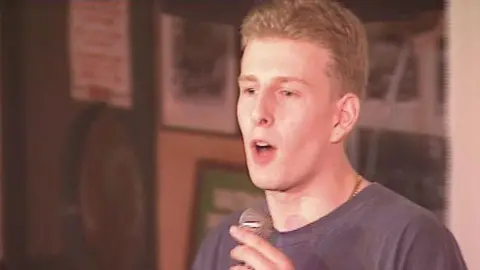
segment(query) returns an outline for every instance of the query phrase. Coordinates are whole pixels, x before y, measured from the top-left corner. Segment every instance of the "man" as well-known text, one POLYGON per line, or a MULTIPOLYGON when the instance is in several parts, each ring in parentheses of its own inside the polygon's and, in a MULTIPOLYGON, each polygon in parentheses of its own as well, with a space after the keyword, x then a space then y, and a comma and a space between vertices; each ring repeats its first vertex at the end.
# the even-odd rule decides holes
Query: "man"
POLYGON ((335 2, 324 0, 279 0, 264 4, 253 10, 245 19, 241 29, 244 51, 239 79, 238 119, 243 137, 249 174, 254 184, 265 191, 267 205, 275 228, 273 241, 264 240, 252 233, 238 227, 239 212, 230 217, 216 229, 210 232, 202 244, 193 266, 194 270, 239 269, 274 270, 278 269, 367 270, 467 270, 458 246, 452 234, 429 212, 379 184, 371 183, 360 176, 351 166, 344 150, 344 142, 359 118, 360 106, 359 96, 366 85, 368 72, 366 34, 360 21, 350 12, 335 2))

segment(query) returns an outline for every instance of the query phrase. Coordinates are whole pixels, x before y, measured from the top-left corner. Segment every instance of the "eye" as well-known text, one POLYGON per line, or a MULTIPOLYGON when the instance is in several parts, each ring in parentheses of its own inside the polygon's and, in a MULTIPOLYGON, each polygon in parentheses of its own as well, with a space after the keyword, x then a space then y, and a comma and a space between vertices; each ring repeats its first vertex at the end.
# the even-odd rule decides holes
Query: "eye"
POLYGON ((290 90, 284 90, 286 89, 280 91, 281 95, 285 96, 286 97, 292 97, 296 95, 296 93, 290 90))
POLYGON ((255 89, 253 88, 245 88, 242 90, 242 94, 243 93, 247 95, 253 95, 255 93, 255 89))

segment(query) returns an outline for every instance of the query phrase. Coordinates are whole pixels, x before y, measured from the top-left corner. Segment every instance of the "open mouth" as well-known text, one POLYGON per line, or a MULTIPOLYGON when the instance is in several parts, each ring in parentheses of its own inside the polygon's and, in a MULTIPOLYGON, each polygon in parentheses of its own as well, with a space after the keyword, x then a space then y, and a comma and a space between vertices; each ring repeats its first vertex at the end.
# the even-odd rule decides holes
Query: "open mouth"
POLYGON ((264 166, 270 163, 275 159, 277 147, 276 147, 270 143, 264 140, 253 140, 251 143, 252 155, 253 161, 258 165, 264 166))
POLYGON ((252 147, 258 155, 259 154, 260 154, 268 152, 276 149, 274 146, 267 142, 262 140, 254 140, 252 143, 252 147))
POLYGON ((253 140, 251 143, 252 155, 253 161, 258 165, 262 166, 266 165, 270 163, 275 159, 277 152, 277 147, 268 142, 264 140, 253 140))

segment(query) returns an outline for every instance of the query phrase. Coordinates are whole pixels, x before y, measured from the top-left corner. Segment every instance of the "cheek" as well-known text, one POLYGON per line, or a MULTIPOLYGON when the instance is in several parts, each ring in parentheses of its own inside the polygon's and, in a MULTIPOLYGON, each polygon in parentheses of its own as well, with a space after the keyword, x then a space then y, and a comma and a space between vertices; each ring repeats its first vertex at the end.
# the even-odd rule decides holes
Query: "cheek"
POLYGON ((245 132, 246 129, 249 125, 250 119, 250 115, 251 111, 249 106, 247 103, 240 101, 239 101, 237 105, 237 120, 239 125, 242 132, 245 132))
POLYGON ((313 111, 307 104, 303 103, 296 104, 290 104, 289 106, 285 106, 278 110, 276 115, 277 125, 281 125, 284 130, 284 133, 295 133, 299 135, 304 132, 307 127, 314 123, 313 111))
POLYGON ((297 106, 294 108, 289 108, 278 115, 278 123, 281 123, 283 136, 286 142, 292 142, 292 146, 297 144, 304 145, 315 142, 321 142, 328 140, 331 130, 331 116, 327 111, 311 106, 297 106))
POLYGON ((310 117, 307 110, 303 107, 296 107, 294 108, 290 107, 277 113, 276 120, 276 125, 280 134, 285 148, 290 149, 298 149, 305 141, 308 137, 311 121, 310 117))

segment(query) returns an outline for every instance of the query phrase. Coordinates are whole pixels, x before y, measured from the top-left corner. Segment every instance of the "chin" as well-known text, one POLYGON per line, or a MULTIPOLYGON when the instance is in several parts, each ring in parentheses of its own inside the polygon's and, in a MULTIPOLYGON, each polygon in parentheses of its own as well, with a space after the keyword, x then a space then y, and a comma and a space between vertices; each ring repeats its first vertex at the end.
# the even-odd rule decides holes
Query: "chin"
POLYGON ((251 182, 257 187, 261 189, 265 189, 270 187, 275 186, 275 179, 274 179, 270 176, 250 172, 250 174, 251 182))
POLYGON ((278 165, 272 162, 270 165, 260 166, 249 160, 247 160, 248 169, 250 178, 253 184, 258 188, 263 190, 276 191, 280 191, 285 184, 283 175, 283 171, 278 169, 278 165))
POLYGON ((286 183, 283 182, 281 178, 275 177, 271 175, 268 175, 251 173, 250 176, 252 183, 258 188, 265 191, 283 191, 286 189, 285 186, 286 183))

